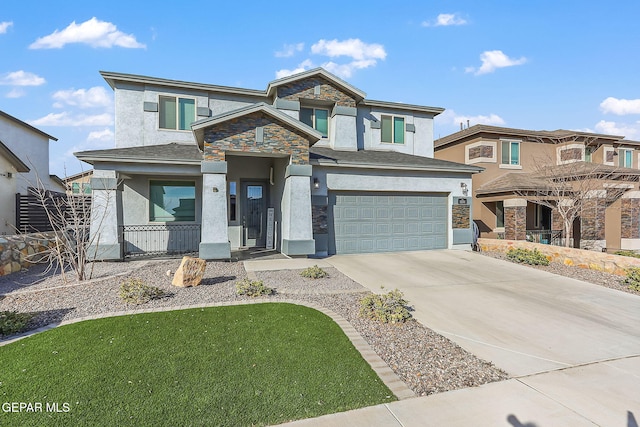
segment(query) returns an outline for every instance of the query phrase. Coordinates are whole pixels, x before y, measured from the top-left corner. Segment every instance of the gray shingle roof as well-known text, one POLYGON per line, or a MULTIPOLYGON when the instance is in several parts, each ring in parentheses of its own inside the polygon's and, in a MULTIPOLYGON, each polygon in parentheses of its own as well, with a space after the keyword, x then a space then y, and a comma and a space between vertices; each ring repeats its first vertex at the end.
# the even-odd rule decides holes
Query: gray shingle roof
POLYGON ((198 149, 195 144, 184 144, 170 143, 172 144, 144 146, 98 150, 92 150, 73 153, 79 159, 91 164, 97 161, 145 162, 152 163, 193 164, 202 162, 202 154, 198 149))

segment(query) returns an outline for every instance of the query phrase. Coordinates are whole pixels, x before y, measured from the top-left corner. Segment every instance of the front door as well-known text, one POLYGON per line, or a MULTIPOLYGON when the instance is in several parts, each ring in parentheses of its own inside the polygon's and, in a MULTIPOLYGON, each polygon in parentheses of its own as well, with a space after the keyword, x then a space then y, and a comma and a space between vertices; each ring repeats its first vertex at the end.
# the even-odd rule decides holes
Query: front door
POLYGON ((266 226, 267 200, 266 187, 265 183, 257 182, 242 182, 242 202, 241 211, 244 236, 244 246, 251 247, 265 247, 266 241, 266 226))

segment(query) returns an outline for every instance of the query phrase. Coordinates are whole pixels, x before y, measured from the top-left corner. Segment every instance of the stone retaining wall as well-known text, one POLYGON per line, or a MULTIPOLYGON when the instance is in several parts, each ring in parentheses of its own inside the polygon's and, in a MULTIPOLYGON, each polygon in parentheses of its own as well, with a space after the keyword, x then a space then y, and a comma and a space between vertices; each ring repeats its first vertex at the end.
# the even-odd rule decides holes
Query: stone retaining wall
POLYGON ((640 268, 640 258, 636 258, 610 254, 600 252, 533 243, 522 241, 479 238, 478 243, 483 251, 490 251, 506 253, 510 248, 537 249, 547 257, 551 261, 564 263, 566 265, 576 266, 582 268, 602 271, 619 275, 625 275, 628 268, 635 267, 640 268))
POLYGON ((0 237, 0 276, 2 276, 20 271, 24 268, 28 268, 35 263, 38 253, 42 252, 55 245, 55 232, 47 232, 45 233, 39 233, 20 235, 4 236, 0 237))

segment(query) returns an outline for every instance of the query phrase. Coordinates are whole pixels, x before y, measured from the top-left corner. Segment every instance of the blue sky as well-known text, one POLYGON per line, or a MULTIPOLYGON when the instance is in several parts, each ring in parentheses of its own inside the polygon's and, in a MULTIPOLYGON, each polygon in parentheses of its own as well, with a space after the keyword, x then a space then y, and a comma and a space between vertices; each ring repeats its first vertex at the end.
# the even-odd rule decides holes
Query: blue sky
POLYGON ((69 0, 62 2, 5 2, 0 9, 0 109, 60 139, 51 143, 51 172, 63 177, 86 169, 70 154, 75 151, 113 147, 113 93, 98 72, 102 70, 263 90, 276 77, 322 65, 368 94, 367 98, 447 108, 446 112, 436 118, 435 138, 457 131, 460 121, 530 129, 572 129, 620 135, 640 141, 640 30, 637 23, 640 7, 638 0, 612 1, 454 1, 354 2, 326 0, 320 3, 191 1, 183 3, 156 1, 152 9, 134 1, 93 2, 69 0))

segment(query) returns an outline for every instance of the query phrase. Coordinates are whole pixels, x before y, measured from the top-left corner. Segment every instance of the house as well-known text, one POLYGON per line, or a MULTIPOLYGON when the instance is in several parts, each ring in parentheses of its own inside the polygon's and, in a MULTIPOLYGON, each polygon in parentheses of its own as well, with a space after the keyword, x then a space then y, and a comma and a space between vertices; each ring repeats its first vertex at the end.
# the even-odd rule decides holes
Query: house
POLYGON ((471 175, 480 171, 481 167, 433 159, 433 117, 443 112, 442 108, 369 100, 364 92, 323 69, 318 68, 270 82, 264 91, 109 72, 100 73, 115 92, 115 148, 75 153, 79 159, 93 165, 92 233, 99 236, 96 259, 114 259, 135 254, 198 251, 202 259, 227 259, 236 248, 257 247, 276 250, 290 256, 301 256, 464 247, 468 249, 472 234, 468 192, 472 186, 471 175))
POLYGON ((57 141, 56 138, 0 110, 0 235, 16 234, 16 226, 19 222, 16 216, 16 194, 27 195, 29 187, 35 187, 40 185, 49 190, 58 191, 62 189, 61 183, 57 177, 49 174, 49 140, 57 141))
POLYGON ((576 222, 566 227, 575 247, 599 250, 640 249, 640 195, 637 182, 640 175, 640 143, 623 139, 619 136, 565 130, 537 131, 482 125, 474 125, 435 141, 435 158, 481 166, 486 170, 473 176, 473 217, 483 237, 541 241, 546 244, 560 235, 564 228, 562 218, 556 209, 567 205, 568 199, 544 203, 542 195, 546 192, 544 175, 571 187, 574 192, 579 184, 586 190, 576 222))
POLYGON ((66 194, 78 195, 83 194, 87 195, 91 195, 91 179, 93 174, 93 170, 87 170, 72 175, 67 177, 63 180, 63 184, 66 190, 66 194))

